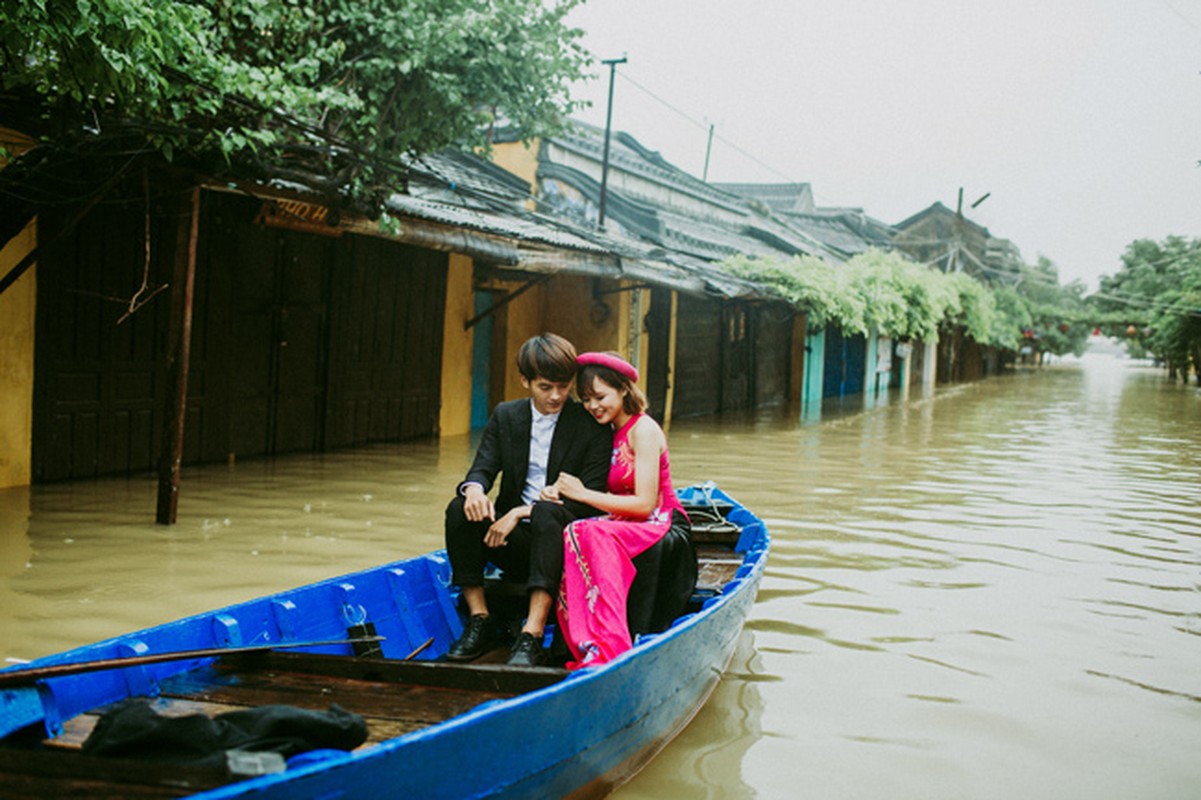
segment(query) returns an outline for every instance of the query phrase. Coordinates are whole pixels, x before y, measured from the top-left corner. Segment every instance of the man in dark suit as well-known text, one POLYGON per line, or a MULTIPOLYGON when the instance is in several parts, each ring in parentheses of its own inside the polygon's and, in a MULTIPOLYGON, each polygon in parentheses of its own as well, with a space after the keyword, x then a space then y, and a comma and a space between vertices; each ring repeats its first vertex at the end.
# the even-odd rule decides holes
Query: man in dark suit
POLYGON ((596 422, 569 394, 577 369, 575 348, 566 340, 552 333, 529 338, 519 350, 517 364, 529 397, 499 404, 489 419, 473 463, 446 512, 446 544, 453 573, 452 580, 460 589, 471 616, 461 637, 449 648, 447 659, 470 662, 497 644, 503 633, 489 613, 483 583, 485 564, 492 561, 509 577, 526 581, 529 606, 526 620, 512 648, 509 664, 534 665, 543 662, 542 642, 545 625, 558 591, 564 556, 562 532, 571 520, 600 513, 590 507, 570 500, 559 503, 538 500, 541 490, 564 472, 578 476, 590 488, 605 491, 612 446, 612 431, 596 422), (495 503, 487 497, 499 473, 501 480, 495 503))

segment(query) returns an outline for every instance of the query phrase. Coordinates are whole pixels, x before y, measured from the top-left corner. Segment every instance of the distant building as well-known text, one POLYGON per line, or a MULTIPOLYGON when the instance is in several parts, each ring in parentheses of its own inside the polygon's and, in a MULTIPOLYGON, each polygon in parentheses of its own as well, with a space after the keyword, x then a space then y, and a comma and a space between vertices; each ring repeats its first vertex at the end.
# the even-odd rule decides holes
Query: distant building
POLYGON ((964 272, 987 284, 1006 284, 1018 280, 1021 257, 1017 247, 1008 240, 994 237, 988 229, 953 211, 938 201, 929 207, 896 224, 893 242, 895 247, 920 262, 947 273, 964 272))

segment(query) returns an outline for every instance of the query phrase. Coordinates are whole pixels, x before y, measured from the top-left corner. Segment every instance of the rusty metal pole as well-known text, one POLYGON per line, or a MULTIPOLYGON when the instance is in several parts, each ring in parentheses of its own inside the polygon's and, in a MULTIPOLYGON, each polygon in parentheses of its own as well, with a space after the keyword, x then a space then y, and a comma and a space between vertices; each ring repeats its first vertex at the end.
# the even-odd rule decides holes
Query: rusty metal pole
POLYGON ((176 522, 186 414, 194 281, 198 233, 200 187, 194 186, 190 194, 190 213, 180 215, 176 233, 168 362, 168 395, 159 465, 159 483, 156 518, 157 524, 170 525, 176 522))

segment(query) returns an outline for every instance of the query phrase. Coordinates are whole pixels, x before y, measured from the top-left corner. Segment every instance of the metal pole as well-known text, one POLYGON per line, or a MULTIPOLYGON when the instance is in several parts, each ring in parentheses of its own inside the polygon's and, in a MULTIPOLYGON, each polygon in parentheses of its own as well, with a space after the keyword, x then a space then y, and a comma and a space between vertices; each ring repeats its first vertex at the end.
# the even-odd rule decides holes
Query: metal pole
POLYGON ((604 229, 606 205, 608 167, 610 147, 611 123, 614 88, 614 84, 616 65, 625 63, 629 60, 625 57, 618 59, 603 60, 602 63, 608 65, 610 69, 610 76, 603 153, 601 182, 599 202, 598 228, 604 229))
POLYGON ((714 124, 710 124, 709 129, 708 141, 704 163, 703 177, 702 178, 703 182, 707 182, 707 176, 709 167, 711 150, 714 133, 714 124))

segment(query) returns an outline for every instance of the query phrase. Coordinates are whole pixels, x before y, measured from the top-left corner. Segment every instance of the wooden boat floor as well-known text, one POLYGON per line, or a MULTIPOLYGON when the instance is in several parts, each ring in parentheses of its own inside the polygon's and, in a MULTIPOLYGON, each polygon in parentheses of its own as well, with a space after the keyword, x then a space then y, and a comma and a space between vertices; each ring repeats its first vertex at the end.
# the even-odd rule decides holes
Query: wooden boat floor
MULTIPOLYGON (((439 662, 396 661, 286 652, 267 652, 229 658, 161 682, 159 696, 148 701, 160 715, 177 716, 199 713, 211 716, 234 710, 277 704, 324 711, 333 703, 364 717, 369 733, 364 748, 467 712, 485 702, 514 696, 561 681, 567 671, 555 668, 515 668, 493 663, 454 664, 439 662)), ((85 755, 80 749, 107 706, 79 715, 65 722, 62 734, 36 748, 0 749, 0 783, 5 799, 59 797, 119 798, 168 798, 196 792, 235 780, 222 771, 85 755)), ((500 648, 486 657, 507 659, 508 648, 500 648)))
POLYGON ((697 592, 719 593, 728 581, 734 578, 743 561, 743 556, 727 547, 697 545, 698 569, 697 592))

